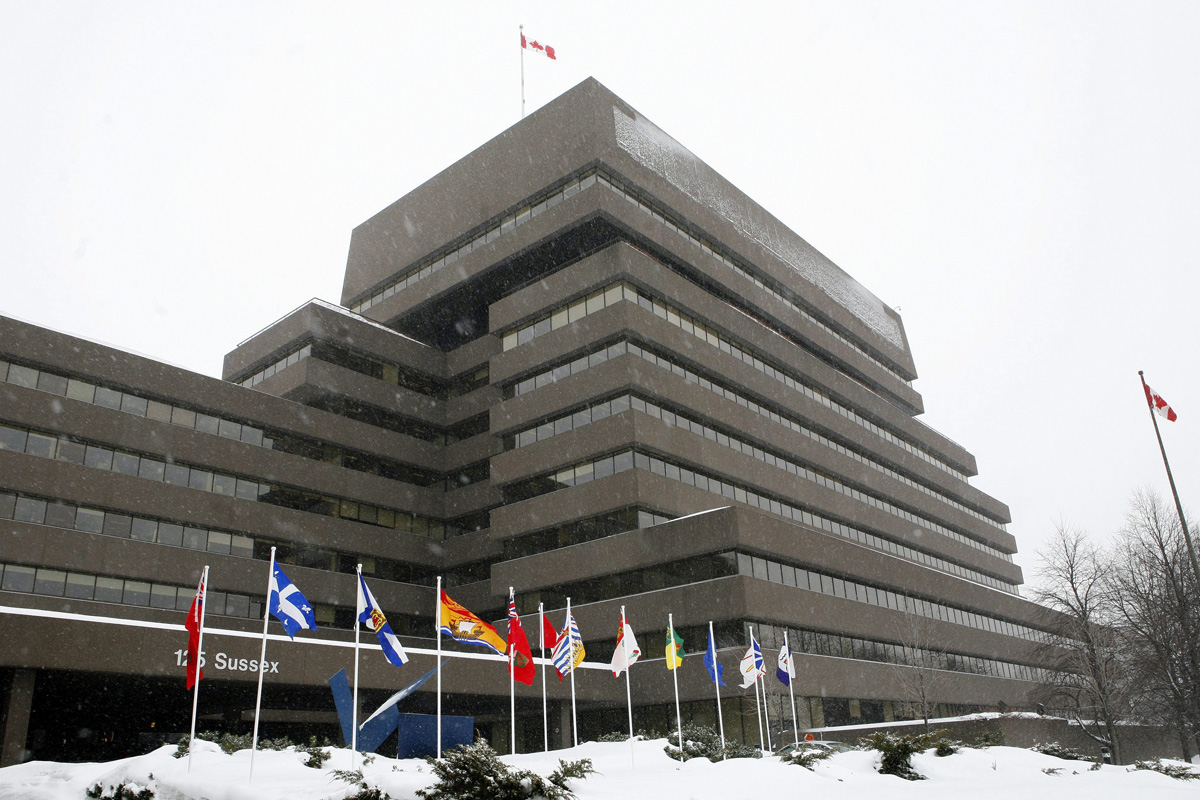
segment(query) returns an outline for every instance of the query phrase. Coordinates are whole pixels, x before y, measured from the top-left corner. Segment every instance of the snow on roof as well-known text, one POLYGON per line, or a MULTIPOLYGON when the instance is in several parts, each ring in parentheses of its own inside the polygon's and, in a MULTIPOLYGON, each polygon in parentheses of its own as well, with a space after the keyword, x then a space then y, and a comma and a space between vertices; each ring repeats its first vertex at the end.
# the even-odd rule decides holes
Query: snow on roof
POLYGON ((725 182, 685 147, 641 115, 630 116, 614 105, 613 110, 617 144, 642 164, 671 183, 694 200, 719 214, 733 225, 740 233, 763 246, 891 344, 903 350, 904 340, 898 323, 881 300, 832 262, 806 243, 794 232, 768 215, 744 195, 732 196, 725 188, 725 182))

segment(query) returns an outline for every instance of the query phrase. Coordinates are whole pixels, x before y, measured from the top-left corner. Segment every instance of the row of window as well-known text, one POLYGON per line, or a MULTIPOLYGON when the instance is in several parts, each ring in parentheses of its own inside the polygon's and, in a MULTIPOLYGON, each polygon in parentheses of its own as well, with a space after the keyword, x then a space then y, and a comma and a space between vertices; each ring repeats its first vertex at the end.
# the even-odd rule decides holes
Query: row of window
POLYGON ((354 520, 367 524, 438 539, 462 532, 438 520, 341 498, 322 495, 290 487, 260 482, 157 458, 0 424, 0 448, 203 491, 286 507, 330 517, 354 520))
MULTIPOLYGON (((434 571, 407 563, 243 534, 211 529, 154 518, 136 516, 21 494, 0 491, 0 520, 13 520, 228 555, 268 560, 271 546, 277 547, 275 557, 278 562, 317 569, 354 573, 357 564, 361 562, 364 574, 393 581, 421 585, 434 585, 434 571)), ((447 583, 462 582, 454 580, 454 576, 447 575, 447 583)))
POLYGON ((723 480, 641 452, 627 450, 610 456, 569 466, 550 474, 538 476, 504 486, 505 502, 515 502, 587 482, 636 467, 757 508, 793 521, 802 523, 919 564, 1009 593, 1015 593, 1014 585, 836 521, 723 480))
MULTIPOLYGON (((627 340, 620 340, 611 344, 510 385, 506 390, 506 397, 515 397, 573 375, 627 353, 635 355, 673 372, 687 381, 715 393, 840 453, 905 484, 952 507, 1001 530, 1006 530, 1003 524, 950 497, 811 429, 797 419, 766 406, 727 386, 703 376, 684 366, 673 358, 660 354, 627 340)), ((1011 555, 997 551, 997 555, 1011 561, 1011 555)))
POLYGON ((598 183, 614 191, 665 226, 691 241, 702 250, 752 282, 765 292, 789 306, 810 322, 910 387, 913 383, 894 367, 826 323, 792 298, 783 294, 767 284, 749 268, 743 266, 718 244, 695 234, 686 226, 678 224, 672 214, 653 202, 627 188, 614 178, 602 172, 598 172, 598 183))
POLYGON ((573 521, 558 527, 527 534, 504 541, 504 560, 511 560, 602 538, 637 529, 647 528, 670 520, 675 517, 643 508, 631 507, 573 521))
POLYGON ((968 478, 965 474, 917 445, 906 440, 832 399, 800 378, 759 359, 704 322, 656 298, 628 282, 618 281, 504 334, 502 338, 503 351, 509 350, 618 302, 632 302, 714 347, 733 356, 792 389, 801 393, 873 433, 955 477, 965 482, 968 478))
POLYGON ((764 649, 778 650, 782 645, 785 630, 791 652, 853 659, 959 672, 1025 681, 1048 682, 1052 674, 1050 670, 1024 664, 898 644, 767 623, 755 623, 758 640, 764 649))
MULTIPOLYGON (((0 589, 10 591, 162 609, 187 611, 195 596, 196 586, 185 587, 13 564, 0 564, 0 589)), ((263 616, 262 598, 209 590, 207 594, 206 614, 255 619, 263 616)))
POLYGON ((61 375, 50 371, 0 361, 0 382, 7 382, 115 410, 262 447, 373 474, 411 484, 426 487, 441 483, 441 488, 446 489, 445 478, 435 473, 367 454, 355 452, 291 434, 269 431, 247 424, 144 397, 128 392, 61 375))
MULTIPOLYGON (((942 525, 874 496, 861 491, 803 465, 758 447, 661 405, 632 394, 626 394, 604 401, 505 438, 509 447, 522 447, 629 410, 640 411, 673 426, 677 426, 715 442, 719 445, 747 455, 793 475, 838 492, 875 508, 954 539, 970 543, 978 549, 998 555, 1000 551, 957 533, 942 525)), ((921 561, 931 565, 949 563, 935 557, 936 562, 921 561)))
POLYGON ((465 243, 420 263, 407 270, 393 281, 352 306, 350 310, 359 314, 417 282, 454 263, 474 250, 492 242, 581 191, 596 184, 595 172, 590 172, 583 176, 572 180, 561 187, 505 216, 497 223, 485 226, 465 243))
POLYGON ((765 558, 738 552, 737 557, 739 574, 867 604, 902 611, 924 617, 1041 643, 1052 643, 1059 640, 1054 634, 1024 625, 931 601, 863 584, 765 558))
POLYGON ((360 314, 418 281, 455 262, 460 258, 506 234, 577 193, 598 184, 615 192, 663 224, 691 241, 707 253, 748 279, 761 289, 791 307, 807 320, 910 387, 912 382, 893 366, 832 327, 794 300, 765 283, 749 268, 734 260, 728 252, 706 239, 696 235, 687 227, 676 223, 672 214, 636 195, 619 181, 601 170, 591 170, 551 192, 536 198, 494 224, 483 227, 465 243, 416 265, 385 286, 352 306, 351 311, 360 314))

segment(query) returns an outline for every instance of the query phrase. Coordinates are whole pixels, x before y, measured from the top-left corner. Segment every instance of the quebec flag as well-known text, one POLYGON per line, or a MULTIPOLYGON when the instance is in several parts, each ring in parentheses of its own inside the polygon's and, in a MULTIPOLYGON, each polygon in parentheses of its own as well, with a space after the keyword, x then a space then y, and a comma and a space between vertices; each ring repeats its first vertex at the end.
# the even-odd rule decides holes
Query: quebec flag
POLYGON ((273 570, 269 583, 269 594, 268 601, 270 613, 278 619, 289 636, 293 638, 296 632, 302 629, 317 630, 313 608, 304 596, 277 565, 273 570))
POLYGON ((359 572, 358 602, 357 600, 358 619, 377 635, 383 653, 389 662, 397 667, 401 667, 408 661, 408 657, 375 599, 366 584, 363 576, 359 572))

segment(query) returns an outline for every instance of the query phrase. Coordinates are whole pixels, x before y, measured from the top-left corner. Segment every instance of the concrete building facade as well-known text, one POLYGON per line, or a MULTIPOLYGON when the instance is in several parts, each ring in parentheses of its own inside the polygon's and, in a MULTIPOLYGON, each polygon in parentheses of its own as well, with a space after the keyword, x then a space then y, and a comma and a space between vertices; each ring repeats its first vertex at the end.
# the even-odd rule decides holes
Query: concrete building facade
MULTIPOLYGON (((6 318, 0 318, 0 672, 3 686, 4 764, 57 752, 91 760, 125 754, 187 728, 182 622, 204 564, 211 566, 209 624, 225 631, 204 648, 212 663, 201 693, 201 728, 243 730, 251 723, 257 672, 237 667, 257 655, 270 547, 316 608, 320 632, 270 644, 263 719, 266 732, 336 734, 328 677, 350 664, 351 641, 358 562, 396 632, 415 648, 432 646, 435 577, 441 575, 454 599, 488 619, 503 620, 510 585, 531 632, 541 603, 559 628, 569 596, 592 660, 608 661, 623 605, 646 654, 632 672, 636 725, 664 732, 674 721, 673 694, 661 651, 669 611, 690 653, 703 653, 711 620, 727 675, 733 676, 752 625, 771 663, 786 631, 795 657, 801 726, 913 717, 915 674, 932 681, 941 711, 1024 705, 1044 663, 1043 609, 1022 599, 1007 506, 970 485, 976 459, 961 446, 921 423, 914 362, 898 314, 618 97, 590 79, 476 150, 353 231, 340 304, 311 301, 233 348, 219 380, 6 318)), ((472 714, 481 732, 507 747, 508 675, 501 664, 456 660, 444 669, 446 712, 472 714)), ((624 729, 624 685, 593 669, 577 675, 582 737, 624 729)), ((375 653, 363 656, 364 707, 433 666, 424 655, 399 672, 375 653)), ((713 688, 699 658, 685 658, 679 681, 687 719, 714 721, 713 688)), ((542 746, 541 686, 518 688, 519 749, 542 746)), ((724 719, 735 735, 754 740, 752 695, 727 682, 724 719)), ((566 686, 550 681, 555 742, 570 734, 566 686)), ((771 722, 790 727, 786 689, 769 676, 771 722)), ((433 710, 428 686, 404 710, 433 710)))

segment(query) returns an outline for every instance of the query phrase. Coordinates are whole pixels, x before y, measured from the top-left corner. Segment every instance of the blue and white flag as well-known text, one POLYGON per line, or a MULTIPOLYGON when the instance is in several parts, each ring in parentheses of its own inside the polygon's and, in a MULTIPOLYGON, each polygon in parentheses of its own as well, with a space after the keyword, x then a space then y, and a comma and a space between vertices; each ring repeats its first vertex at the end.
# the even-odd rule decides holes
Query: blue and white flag
POLYGON ((396 667, 402 667, 408 660, 408 656, 392 630, 386 618, 366 584, 363 576, 359 573, 357 602, 358 620, 363 623, 376 634, 384 654, 388 661, 396 667))
POLYGON ((790 686, 792 680, 795 676, 795 670, 788 644, 786 638, 778 656, 777 667, 777 678, 784 684, 790 686))
POLYGON ((720 685, 726 685, 723 681, 723 666, 716 661, 716 653, 715 644, 711 630, 710 632, 707 649, 703 659, 704 664, 714 682, 720 685))
POLYGON ((300 629, 317 630, 313 608, 301 592, 288 578, 279 567, 275 566, 270 579, 268 601, 270 613, 279 620, 290 637, 294 638, 295 633, 300 629))
POLYGON ((751 631, 751 644, 740 662, 740 670, 743 676, 742 688, 747 688, 754 684, 760 676, 765 675, 765 662, 759 645, 751 631))

